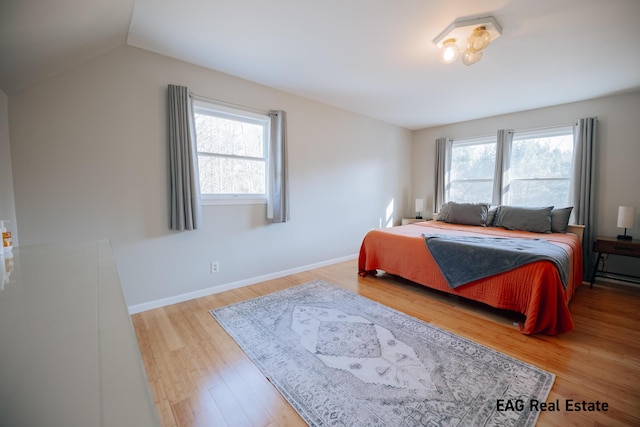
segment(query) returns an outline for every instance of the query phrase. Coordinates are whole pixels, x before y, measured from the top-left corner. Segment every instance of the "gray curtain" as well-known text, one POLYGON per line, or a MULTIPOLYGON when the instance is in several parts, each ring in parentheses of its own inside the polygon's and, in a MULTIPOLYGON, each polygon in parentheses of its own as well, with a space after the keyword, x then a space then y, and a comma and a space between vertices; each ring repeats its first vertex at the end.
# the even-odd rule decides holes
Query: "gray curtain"
POLYGON ((450 173, 450 155, 452 144, 452 140, 446 137, 436 139, 435 171, 435 182, 434 201, 433 212, 438 213, 445 202, 446 190, 446 182, 447 174, 450 173))
POLYGON ((573 176, 571 192, 572 202, 574 208, 572 212, 573 221, 577 224, 585 225, 583 240, 583 270, 584 280, 589 280, 595 263, 592 246, 595 234, 596 219, 595 183, 595 168, 597 136, 597 118, 583 118, 578 120, 574 127, 574 145, 573 176))
POLYGON ((503 203, 503 195, 508 193, 510 160, 514 130, 498 130, 497 137, 496 156, 494 176, 494 183, 492 197, 492 205, 499 205, 503 203))
POLYGON ((269 189, 269 193, 267 208, 267 221, 274 223, 282 223, 290 220, 288 186, 287 140, 286 123, 286 112, 281 110, 269 112, 271 120, 271 131, 269 161, 273 163, 270 168, 269 189))
POLYGON ((199 189, 199 184, 197 168, 193 115, 191 109, 191 100, 186 86, 168 85, 169 152, 170 180, 170 230, 191 230, 199 228, 201 224, 199 189))

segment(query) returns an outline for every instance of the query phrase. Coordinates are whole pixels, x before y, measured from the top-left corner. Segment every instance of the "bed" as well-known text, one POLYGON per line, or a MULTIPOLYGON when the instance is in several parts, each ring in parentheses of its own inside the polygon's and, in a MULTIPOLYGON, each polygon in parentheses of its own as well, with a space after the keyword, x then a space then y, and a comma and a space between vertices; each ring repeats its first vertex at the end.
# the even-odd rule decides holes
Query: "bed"
MULTIPOLYGON (((370 230, 364 237, 359 254, 358 267, 360 276, 376 274, 378 270, 401 277, 428 287, 483 303, 496 308, 517 312, 525 316, 525 321, 518 324, 522 333, 556 335, 573 329, 573 323, 568 305, 577 288, 582 282, 582 226, 562 225, 560 232, 543 232, 529 231, 528 227, 515 227, 498 221, 498 215, 494 213, 495 219, 488 219, 488 206, 478 222, 461 220, 445 221, 425 221, 391 228, 370 230), (470 236, 512 239, 541 239, 563 249, 567 256, 568 271, 562 278, 558 267, 548 260, 539 260, 484 278, 478 279, 452 289, 425 243, 425 235, 452 236, 470 236)), ((521 222, 516 211, 516 223, 521 222)), ((552 212, 553 207, 547 207, 547 212, 552 212)))

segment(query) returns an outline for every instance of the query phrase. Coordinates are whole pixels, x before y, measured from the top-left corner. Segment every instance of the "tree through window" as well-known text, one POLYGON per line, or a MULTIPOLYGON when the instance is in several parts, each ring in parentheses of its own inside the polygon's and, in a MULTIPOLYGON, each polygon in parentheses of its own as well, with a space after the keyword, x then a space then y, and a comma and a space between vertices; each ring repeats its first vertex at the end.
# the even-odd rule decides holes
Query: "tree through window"
POLYGON ((503 195, 503 204, 521 206, 551 206, 564 207, 570 205, 570 187, 572 172, 573 150, 573 132, 571 127, 532 132, 515 132, 513 138, 510 161, 508 190, 503 195))
POLYGON ((203 199, 216 200, 233 198, 266 200, 268 160, 268 143, 270 123, 269 116, 199 101, 194 101, 194 118, 196 133, 200 191, 203 199))
POLYGON ((496 138, 483 138, 478 139, 459 141, 453 141, 451 153, 450 180, 447 189, 447 200, 463 203, 485 202, 490 203, 492 198, 496 153, 496 138))
POLYGON ((572 126, 565 126, 535 131, 516 131, 510 144, 506 146, 503 153, 497 153, 497 138, 478 138, 452 141, 450 152, 447 153, 448 171, 446 178, 446 190, 445 201, 473 203, 490 203, 494 200, 501 200, 502 204, 516 206, 548 206, 565 207, 571 205, 571 187, 573 154, 574 146, 572 126), (496 167, 502 172, 502 194, 492 194, 497 190, 494 185, 496 167), (505 164, 496 164, 500 157, 505 164))

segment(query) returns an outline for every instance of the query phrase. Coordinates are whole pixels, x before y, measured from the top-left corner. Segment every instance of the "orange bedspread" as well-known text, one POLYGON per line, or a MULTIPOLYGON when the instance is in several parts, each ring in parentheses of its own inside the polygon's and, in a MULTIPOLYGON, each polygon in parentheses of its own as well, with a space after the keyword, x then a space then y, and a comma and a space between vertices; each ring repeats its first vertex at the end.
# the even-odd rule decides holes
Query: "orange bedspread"
POLYGON ((526 321, 519 326, 523 334, 543 333, 553 335, 573 330, 573 322, 568 308, 568 304, 576 289, 582 282, 582 256, 581 243, 576 235, 559 233, 545 234, 506 230, 501 228, 469 226, 444 223, 436 220, 392 228, 371 230, 365 237, 362 243, 359 256, 359 274, 364 276, 379 269, 429 287, 484 303, 497 308, 518 312, 526 316, 526 321), (571 266, 567 288, 563 288, 559 273, 551 261, 538 261, 488 278, 477 280, 454 289, 450 288, 428 250, 422 233, 435 233, 461 235, 543 238, 565 249, 569 254, 571 266))

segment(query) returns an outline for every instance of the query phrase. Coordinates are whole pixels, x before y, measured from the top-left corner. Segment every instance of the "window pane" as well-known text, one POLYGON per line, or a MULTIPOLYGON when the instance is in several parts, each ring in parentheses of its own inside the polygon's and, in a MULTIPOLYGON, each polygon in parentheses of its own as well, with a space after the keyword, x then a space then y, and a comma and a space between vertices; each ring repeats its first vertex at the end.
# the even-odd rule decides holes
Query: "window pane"
POLYGON ((449 201, 454 201, 460 203, 492 203, 493 180, 489 181, 464 181, 451 183, 449 191, 449 201))
POLYGON ((513 140, 510 168, 509 172, 511 180, 505 202, 511 205, 537 206, 550 205, 561 207, 566 206, 570 203, 570 182, 572 171, 573 145, 573 134, 532 137, 524 139, 517 139, 517 133, 513 140))
POLYGON ((268 160, 269 116, 227 106, 196 100, 194 104, 194 117, 197 145, 200 191, 204 195, 227 196, 218 199, 236 199, 236 195, 266 196, 266 183, 268 160))
POLYGON ((569 178, 571 174, 571 170, 573 151, 573 138, 571 134, 564 136, 559 136, 520 140, 514 140, 512 146, 511 169, 511 177, 515 179, 530 178, 569 178))
POLYGON ((452 148, 451 177, 452 181, 464 179, 489 179, 493 180, 496 154, 496 143, 487 144, 465 145, 456 146, 455 143, 452 148))
POLYGON ((264 128, 262 125, 195 113, 195 123, 197 138, 197 152, 204 152, 255 157, 264 157, 264 128))
POLYGON ((570 179, 563 179, 561 180, 512 180, 510 188, 510 204, 518 206, 552 206, 563 207, 567 206, 569 199, 569 193, 570 179))
POLYGON ((451 155, 451 167, 447 197, 447 201, 463 202, 467 203, 482 202, 490 203, 492 199, 494 173, 496 154, 496 142, 482 142, 473 144, 467 143, 453 144, 451 155))
POLYGON ((256 160, 225 158, 198 155, 200 183, 200 190, 202 194, 264 194, 266 191, 265 185, 266 179, 266 162, 261 160, 256 160))

